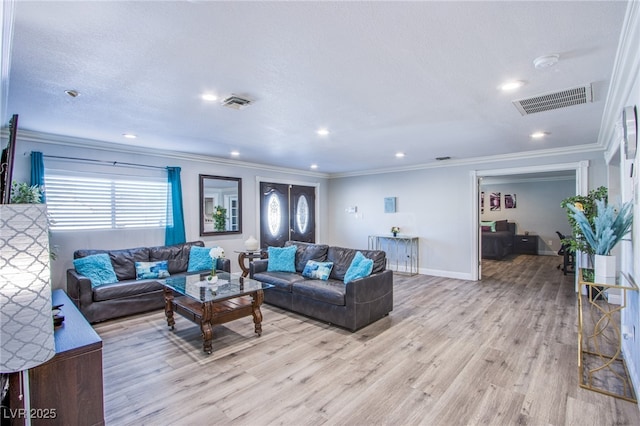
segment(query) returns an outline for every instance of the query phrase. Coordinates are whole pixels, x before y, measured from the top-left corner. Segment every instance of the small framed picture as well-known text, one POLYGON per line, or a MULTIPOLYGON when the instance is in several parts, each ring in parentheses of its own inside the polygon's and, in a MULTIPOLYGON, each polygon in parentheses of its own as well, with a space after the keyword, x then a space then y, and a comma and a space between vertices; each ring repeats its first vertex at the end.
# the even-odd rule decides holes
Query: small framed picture
POLYGON ((385 197, 384 200, 384 212, 387 213, 395 213, 396 211, 396 197, 385 197))
POLYGON ((504 197, 504 201, 505 209, 512 209, 516 208, 516 194, 505 194, 504 197))

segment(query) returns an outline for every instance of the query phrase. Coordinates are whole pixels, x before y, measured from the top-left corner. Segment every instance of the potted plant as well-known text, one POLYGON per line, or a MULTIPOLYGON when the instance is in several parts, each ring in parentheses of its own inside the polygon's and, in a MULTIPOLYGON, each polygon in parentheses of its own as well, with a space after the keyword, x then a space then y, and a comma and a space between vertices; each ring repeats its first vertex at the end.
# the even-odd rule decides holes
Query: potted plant
POLYGON ((583 205, 579 203, 566 206, 572 213, 572 217, 580 230, 580 234, 595 257, 594 262, 595 282, 608 282, 616 277, 616 267, 615 258, 609 254, 614 246, 630 231, 633 221, 633 206, 631 202, 623 203, 619 208, 608 204, 604 199, 595 200, 596 213, 591 222, 587 216, 583 205))
POLYGON ((13 204, 38 204, 42 203, 42 190, 39 186, 35 185, 31 186, 23 182, 24 183, 13 182, 11 189, 10 202, 13 204))
POLYGON ((214 231, 226 231, 226 222, 227 218, 226 217, 227 209, 220 205, 219 205, 214 208, 212 215, 214 222, 214 231))
POLYGON ((566 198, 561 203, 561 207, 566 210, 569 223, 572 229, 572 236, 568 236, 562 240, 563 244, 567 245, 570 252, 574 253, 578 251, 591 255, 595 254, 591 247, 587 242, 583 235, 580 227, 574 217, 574 213, 568 206, 575 206, 579 208, 592 227, 594 226, 594 221, 597 213, 596 208, 596 200, 602 200, 607 201, 608 191, 606 187, 602 187, 592 190, 586 195, 578 195, 566 198))

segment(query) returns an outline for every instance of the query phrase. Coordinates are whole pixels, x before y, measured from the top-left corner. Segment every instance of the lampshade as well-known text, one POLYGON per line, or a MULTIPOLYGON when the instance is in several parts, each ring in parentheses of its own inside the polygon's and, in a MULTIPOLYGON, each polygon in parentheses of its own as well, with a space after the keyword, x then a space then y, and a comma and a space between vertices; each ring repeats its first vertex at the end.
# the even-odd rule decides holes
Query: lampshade
POLYGON ((25 370, 44 363, 55 355, 55 344, 53 336, 48 235, 46 204, 1 204, 0 209, 0 372, 7 373, 25 370))

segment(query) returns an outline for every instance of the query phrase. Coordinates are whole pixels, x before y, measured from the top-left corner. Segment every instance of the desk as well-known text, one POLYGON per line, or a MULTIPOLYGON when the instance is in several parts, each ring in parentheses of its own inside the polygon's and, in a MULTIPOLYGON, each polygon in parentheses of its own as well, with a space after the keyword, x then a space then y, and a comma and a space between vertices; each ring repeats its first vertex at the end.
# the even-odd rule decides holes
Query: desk
POLYGON ((636 399, 630 377, 623 359, 621 346, 622 336, 620 325, 620 312, 626 305, 628 291, 639 291, 632 278, 625 274, 614 284, 587 282, 584 277, 584 269, 580 267, 578 301, 578 344, 579 348, 578 369, 580 387, 636 403, 636 399), (612 291, 619 291, 620 301, 619 305, 610 302, 609 297, 612 291))
POLYGON ((240 267, 242 271, 242 277, 247 277, 249 274, 249 267, 245 265, 245 260, 249 259, 249 263, 250 262, 255 259, 265 259, 268 257, 268 253, 265 251, 260 250, 256 251, 235 251, 235 253, 238 253, 238 262, 240 267))
POLYGON ((419 238, 412 236, 400 234, 396 236, 388 235, 372 235, 368 237, 368 248, 371 250, 382 250, 386 252, 387 268, 400 273, 404 273, 410 275, 415 275, 419 273, 419 238))

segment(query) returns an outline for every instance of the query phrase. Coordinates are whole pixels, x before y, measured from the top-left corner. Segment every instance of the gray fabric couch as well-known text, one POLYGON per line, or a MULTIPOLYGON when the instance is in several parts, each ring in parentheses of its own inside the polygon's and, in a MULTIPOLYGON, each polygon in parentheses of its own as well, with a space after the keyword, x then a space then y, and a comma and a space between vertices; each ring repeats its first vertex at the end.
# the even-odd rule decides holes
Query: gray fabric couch
MULTIPOLYGON (((187 275, 191 245, 204 247, 202 240, 169 246, 144 247, 116 250, 78 250, 74 252, 74 259, 80 258, 95 254, 104 253, 108 254, 115 272, 118 279, 117 283, 107 284, 92 288, 90 279, 81 275, 74 269, 67 269, 67 293, 89 322, 93 323, 119 317, 164 308, 163 286, 155 279, 136 280, 135 262, 149 262, 167 260, 169 273, 173 276, 187 275)), ((218 259, 217 269, 230 272, 230 259, 218 259)))
POLYGON ((296 245, 295 266, 296 272, 268 272, 268 259, 253 261, 250 265, 250 276, 254 279, 275 286, 264 291, 264 302, 354 331, 374 322, 387 315, 393 308, 393 272, 386 269, 386 255, 384 251, 351 249, 318 244, 289 241, 284 246, 296 245), (357 251, 362 252, 366 257, 374 260, 373 273, 369 276, 344 284, 344 277, 357 251), (327 281, 306 278, 301 274, 308 260, 335 263, 327 281))

